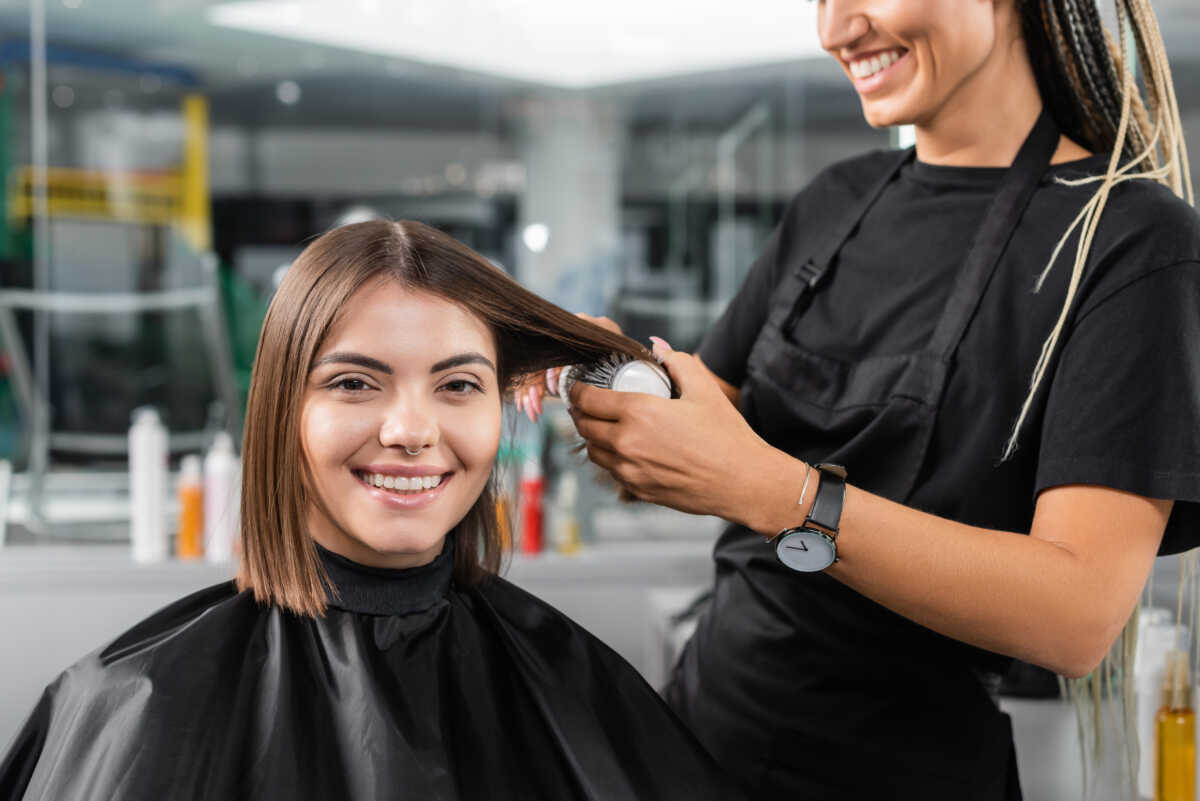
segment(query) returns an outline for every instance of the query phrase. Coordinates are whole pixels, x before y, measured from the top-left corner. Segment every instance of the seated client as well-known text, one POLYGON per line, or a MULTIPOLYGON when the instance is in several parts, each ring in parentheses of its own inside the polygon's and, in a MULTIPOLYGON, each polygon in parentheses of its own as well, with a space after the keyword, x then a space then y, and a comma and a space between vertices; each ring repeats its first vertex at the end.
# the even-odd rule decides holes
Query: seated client
POLYGON ((138 800, 521 799, 708 799, 737 797, 710 758, 627 662, 563 615, 497 576, 506 537, 496 511, 493 469, 501 435, 502 402, 520 376, 614 352, 646 356, 638 343, 585 322, 524 289, 472 251, 431 228, 415 223, 375 221, 339 227, 312 243, 289 270, 271 305, 261 334, 249 398, 244 446, 241 559, 237 579, 190 595, 155 614, 65 671, 50 685, 0 766, 0 799, 33 801, 138 800))

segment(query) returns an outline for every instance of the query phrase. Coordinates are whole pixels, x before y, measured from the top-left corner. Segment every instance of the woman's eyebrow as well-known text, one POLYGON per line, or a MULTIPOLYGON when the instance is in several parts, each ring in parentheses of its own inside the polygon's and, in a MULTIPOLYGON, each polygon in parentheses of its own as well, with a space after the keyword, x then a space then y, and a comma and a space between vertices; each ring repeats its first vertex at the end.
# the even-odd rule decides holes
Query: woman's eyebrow
POLYGON ((334 363, 353 364, 389 375, 393 373, 392 367, 381 361, 355 352, 333 352, 317 360, 313 366, 313 370, 326 364, 334 363))
POLYGON ((434 364, 430 369, 430 373, 435 373, 456 367, 468 364, 481 364, 491 368, 494 373, 496 370, 494 364, 486 357, 476 352, 469 352, 456 355, 442 360, 434 364))

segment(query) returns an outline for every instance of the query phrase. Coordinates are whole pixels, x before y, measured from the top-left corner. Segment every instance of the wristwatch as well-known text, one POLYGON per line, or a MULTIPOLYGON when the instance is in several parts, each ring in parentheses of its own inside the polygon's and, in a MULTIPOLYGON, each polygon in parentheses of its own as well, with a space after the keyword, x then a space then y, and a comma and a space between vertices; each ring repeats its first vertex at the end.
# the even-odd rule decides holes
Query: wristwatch
POLYGON ((775 547, 777 556, 784 565, 799 572, 815 572, 823 570, 838 560, 836 543, 845 495, 846 470, 842 466, 824 463, 815 466, 822 476, 810 511, 801 526, 782 530, 771 541, 775 547))

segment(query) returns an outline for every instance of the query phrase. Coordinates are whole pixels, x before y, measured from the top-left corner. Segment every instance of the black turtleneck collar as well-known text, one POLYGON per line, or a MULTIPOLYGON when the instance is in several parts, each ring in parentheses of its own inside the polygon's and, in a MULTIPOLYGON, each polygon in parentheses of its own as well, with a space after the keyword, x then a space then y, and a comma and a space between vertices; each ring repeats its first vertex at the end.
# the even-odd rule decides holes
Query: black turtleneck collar
POLYGON ((330 582, 337 591, 338 598, 331 598, 330 606, 352 612, 376 615, 404 615, 428 609, 444 598, 450 587, 453 569, 453 536, 447 536, 442 552, 430 563, 418 567, 402 569, 373 567, 360 564, 328 550, 315 542, 316 548, 330 582))

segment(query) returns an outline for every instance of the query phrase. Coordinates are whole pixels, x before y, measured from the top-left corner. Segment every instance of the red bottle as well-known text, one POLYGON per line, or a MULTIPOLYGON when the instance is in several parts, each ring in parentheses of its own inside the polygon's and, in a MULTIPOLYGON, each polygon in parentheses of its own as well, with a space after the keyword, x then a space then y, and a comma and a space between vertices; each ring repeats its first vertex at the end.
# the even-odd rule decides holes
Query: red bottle
POLYGON ((531 554, 541 553, 543 546, 543 508, 544 480, 540 463, 537 459, 529 459, 524 462, 519 488, 520 504, 519 516, 520 520, 520 549, 522 553, 531 554))

